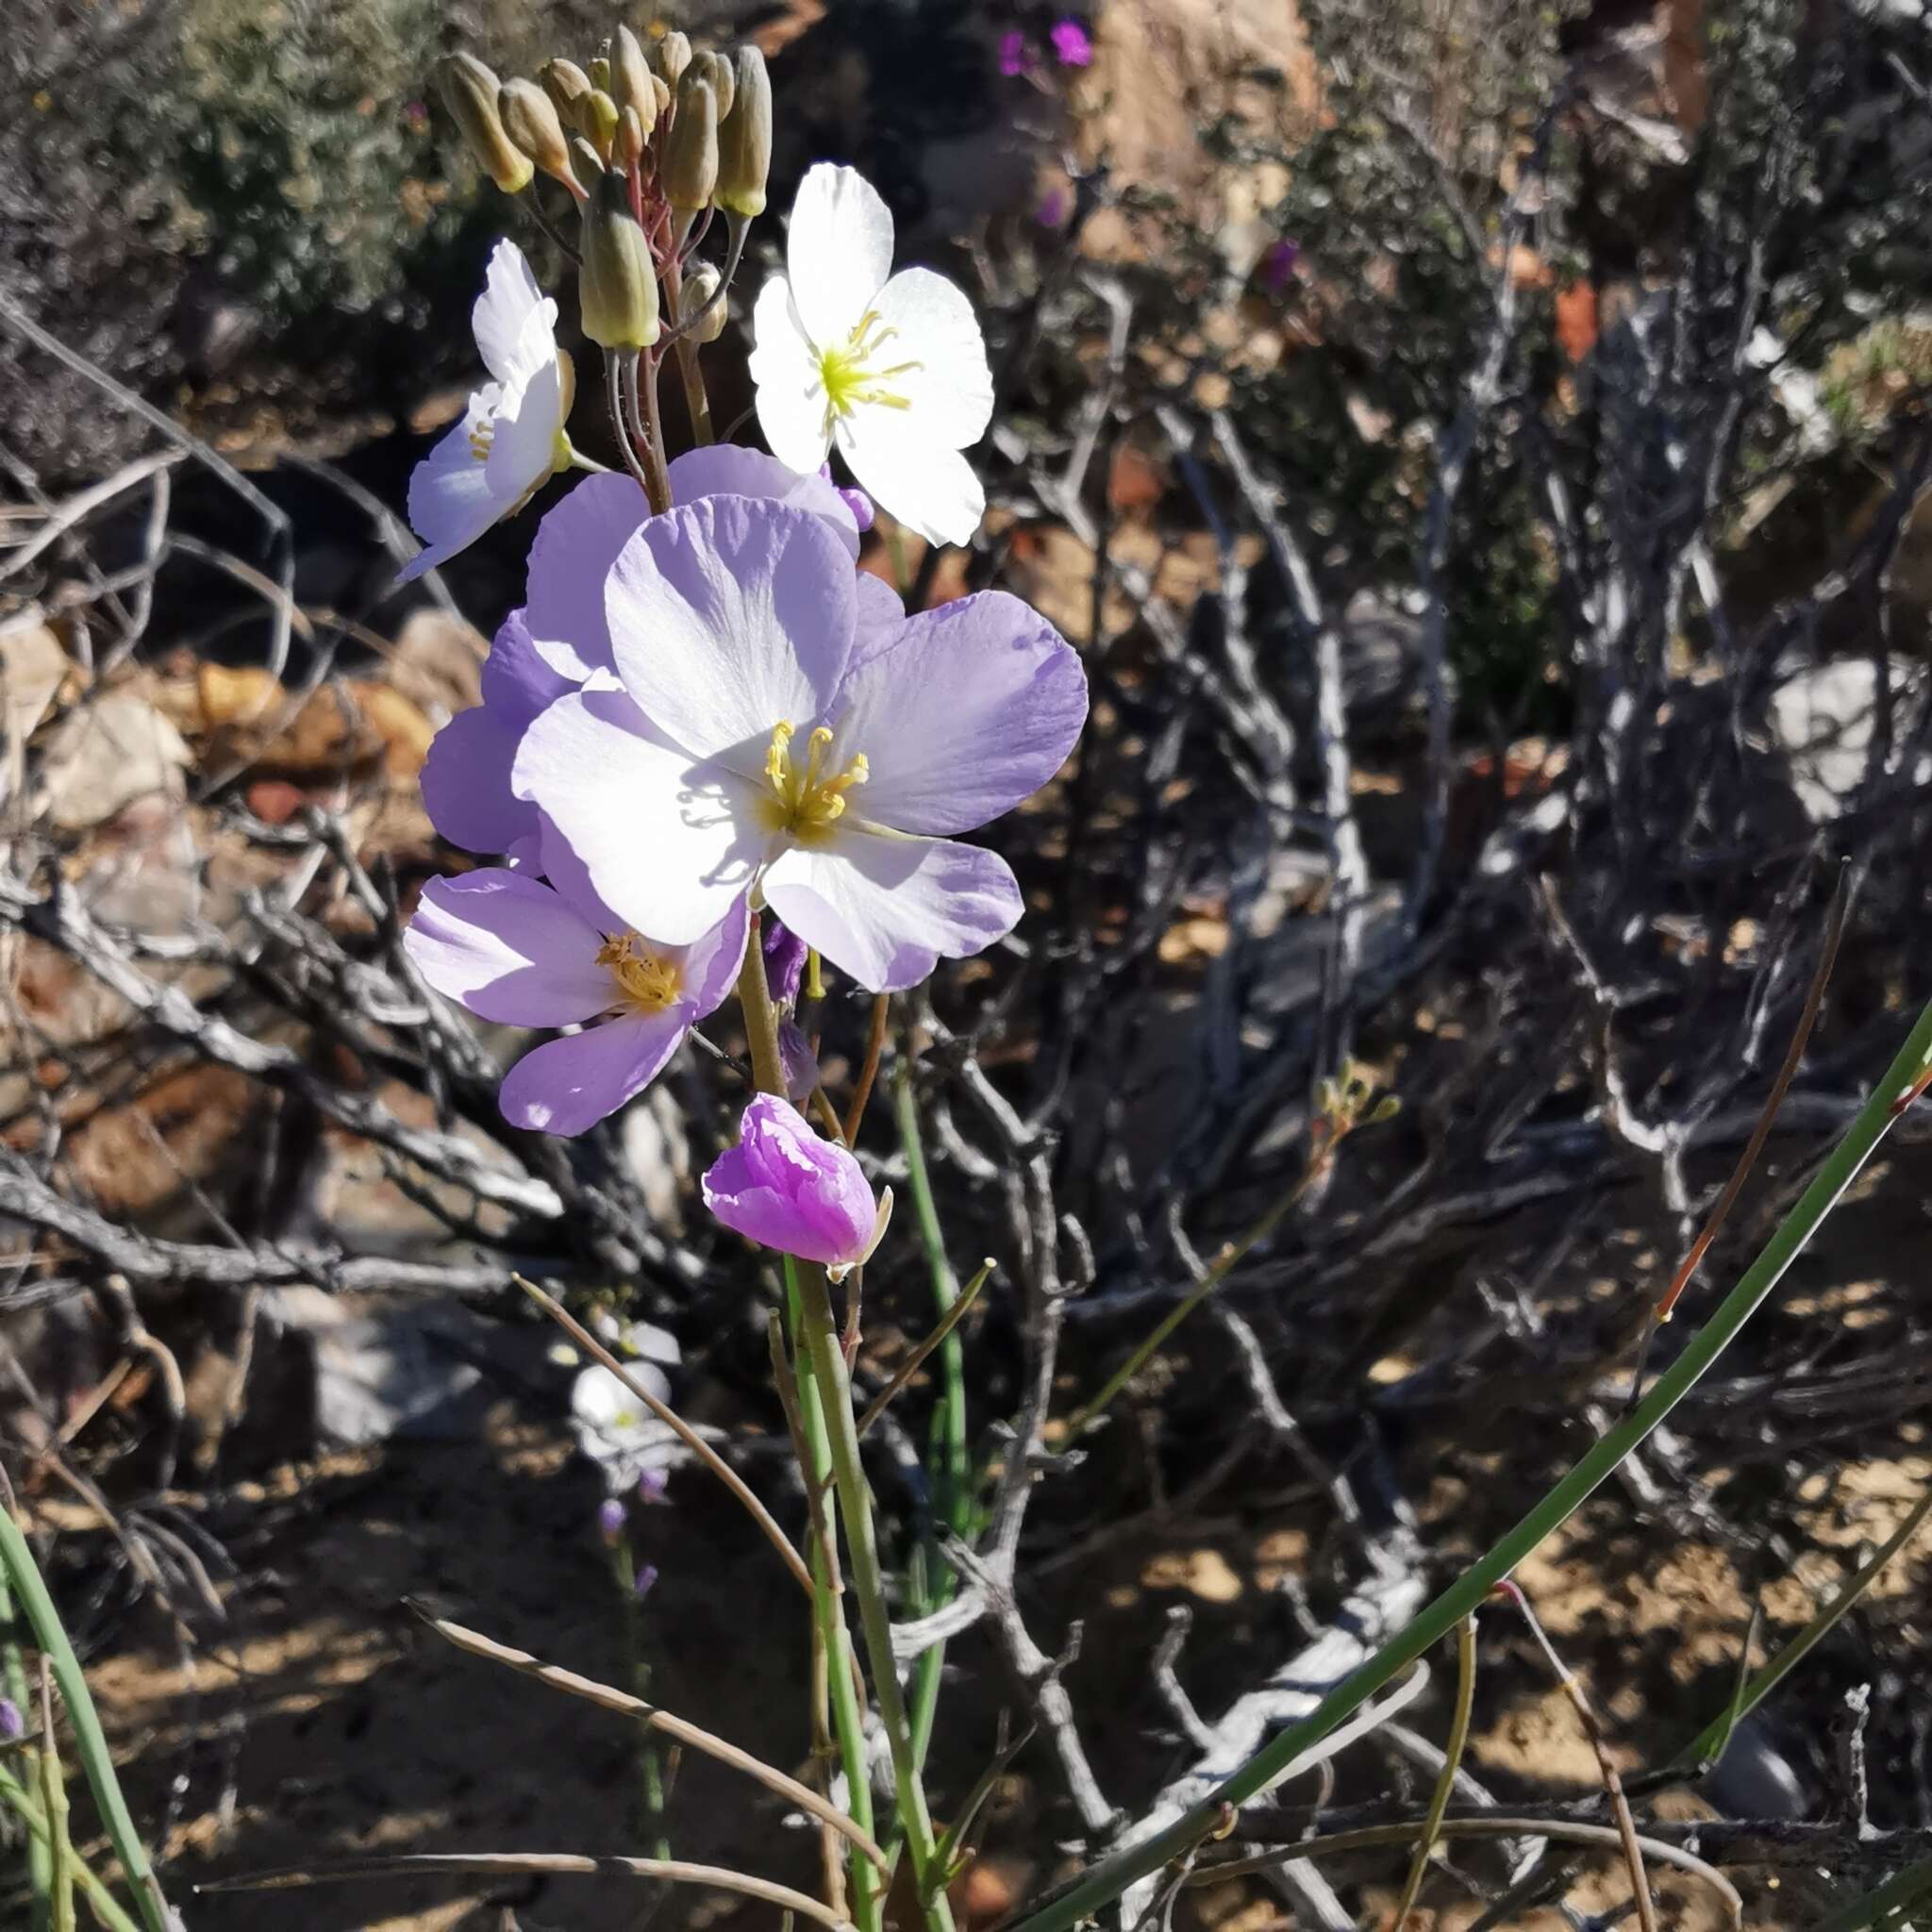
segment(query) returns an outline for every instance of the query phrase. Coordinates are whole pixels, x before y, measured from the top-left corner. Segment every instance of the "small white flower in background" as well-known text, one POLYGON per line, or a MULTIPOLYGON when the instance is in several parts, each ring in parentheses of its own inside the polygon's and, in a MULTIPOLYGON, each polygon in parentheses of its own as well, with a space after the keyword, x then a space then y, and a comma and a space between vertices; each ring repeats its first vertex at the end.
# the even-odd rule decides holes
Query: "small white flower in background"
MULTIPOLYGON (((675 1438, 668 1426, 659 1422, 614 1373, 600 1364, 591 1364, 575 1376, 571 1398, 572 1420, 578 1446, 603 1472, 608 1491, 614 1496, 635 1488, 646 1469, 660 1461, 675 1438)), ((668 1399, 669 1385, 661 1370, 649 1362, 627 1364, 630 1374, 660 1400, 668 1399)))
POLYGON ((503 240, 491 256, 484 291, 473 309, 473 328, 481 358, 493 380, 471 395, 463 419, 446 434, 412 474, 408 493, 408 520, 425 547, 399 574, 405 583, 440 565, 484 535, 496 522, 519 509, 546 479, 576 459, 564 429, 574 392, 574 367, 556 341, 557 303, 541 292, 520 249, 503 240))
POLYGON ((965 294, 946 277, 918 267, 891 275, 894 230, 891 213, 874 189, 851 168, 819 164, 807 173, 792 208, 787 244, 787 274, 768 278, 755 308, 752 371, 760 425, 774 457, 800 474, 815 472, 835 444, 860 484, 892 517, 935 543, 969 541, 984 511, 984 491, 961 452, 983 435, 993 405, 991 382, 981 331, 965 294))

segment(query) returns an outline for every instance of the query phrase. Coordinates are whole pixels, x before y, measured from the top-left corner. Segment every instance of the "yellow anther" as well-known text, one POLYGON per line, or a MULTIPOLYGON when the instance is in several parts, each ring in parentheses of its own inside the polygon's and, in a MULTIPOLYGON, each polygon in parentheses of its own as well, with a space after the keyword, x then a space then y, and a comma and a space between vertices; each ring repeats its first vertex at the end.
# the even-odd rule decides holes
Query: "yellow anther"
POLYGON ((469 446, 473 459, 480 463, 487 460, 492 444, 494 429, 493 418, 487 418, 472 428, 469 437, 469 446))
POLYGON ((863 754, 853 756, 841 771, 827 773, 825 766, 835 735, 827 726, 817 726, 809 734, 803 766, 794 763, 791 747, 795 729, 788 720, 774 725, 764 766, 772 794, 765 812, 771 827, 807 843, 823 833, 845 812, 845 792, 869 777, 869 763, 863 754))
POLYGON ((892 326, 882 326, 877 310, 867 310, 842 344, 820 352, 818 379, 825 397, 824 426, 828 434, 837 419, 850 414, 858 405, 868 404, 902 409, 910 408, 909 399, 882 386, 885 382, 924 367, 915 359, 882 368, 873 366, 876 354, 900 332, 892 326))
POLYGON ((606 938, 596 956, 597 963, 609 972, 618 991, 619 1004, 640 1012, 658 1012, 675 1002, 681 991, 681 973, 677 964, 645 950, 636 932, 606 938))

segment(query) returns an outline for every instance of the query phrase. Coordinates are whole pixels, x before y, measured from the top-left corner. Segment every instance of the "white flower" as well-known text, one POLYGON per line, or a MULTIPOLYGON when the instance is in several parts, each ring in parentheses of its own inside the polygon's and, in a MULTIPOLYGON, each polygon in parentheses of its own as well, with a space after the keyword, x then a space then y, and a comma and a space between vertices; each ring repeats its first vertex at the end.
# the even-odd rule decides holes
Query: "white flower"
POLYGON ((484 291, 473 309, 473 328, 481 358, 493 380, 471 395, 464 417, 415 469, 408 491, 408 520, 425 547, 401 571, 399 581, 408 582, 469 546, 498 521, 518 509, 549 476, 575 459, 563 428, 575 391, 573 363, 556 342, 557 303, 542 294, 520 249, 503 240, 491 256, 484 291))
POLYGON ((971 538, 984 510, 984 492, 960 451, 979 440, 991 414, 992 390, 983 339, 966 296, 950 280, 927 269, 908 269, 889 277, 894 242, 892 218, 877 192, 853 169, 819 163, 807 174, 792 208, 787 244, 787 274, 768 279, 753 314, 756 346, 750 361, 760 425, 774 456, 800 474, 817 471, 835 442, 861 486, 898 521, 934 542, 964 543, 971 538))
MULTIPOLYGON (((573 1424, 580 1450, 602 1468, 609 1492, 615 1495, 635 1487, 645 1467, 663 1461, 675 1432, 658 1421, 615 1374, 600 1364, 591 1364, 575 1376, 571 1398, 573 1424)), ((642 1360, 629 1364, 629 1374, 661 1401, 668 1397, 669 1386, 660 1368, 642 1360)))

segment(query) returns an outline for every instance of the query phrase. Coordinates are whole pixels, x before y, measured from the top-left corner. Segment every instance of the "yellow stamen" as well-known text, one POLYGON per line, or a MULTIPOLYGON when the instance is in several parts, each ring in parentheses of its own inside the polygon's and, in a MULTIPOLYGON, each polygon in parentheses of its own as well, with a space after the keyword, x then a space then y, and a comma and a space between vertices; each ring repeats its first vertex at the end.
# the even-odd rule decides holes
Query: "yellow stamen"
POLYGON ((636 1012, 649 1013, 660 1011, 674 1003, 681 992, 681 970, 676 963, 643 949, 645 944, 634 931, 606 938, 596 956, 597 963, 608 971, 617 988, 618 1004, 636 1012))
POLYGON ((469 447, 473 459, 479 463, 486 462, 492 445, 494 429, 493 418, 486 418, 472 428, 469 437, 469 447))
POLYGON ((875 405, 901 409, 910 408, 909 398, 882 386, 886 382, 924 366, 914 359, 881 368, 874 367, 874 358, 899 331, 883 325, 876 310, 868 310, 850 333, 845 342, 819 352, 819 384, 825 396, 824 427, 828 434, 834 423, 861 405, 875 405))
POLYGON ((846 809, 846 793, 869 777, 869 762, 863 754, 854 755, 839 772, 827 774, 826 758, 835 734, 823 724, 810 732, 803 767, 794 762, 791 748, 795 727, 787 720, 774 726, 764 767, 772 796, 764 803, 768 826, 806 844, 823 837, 846 809))

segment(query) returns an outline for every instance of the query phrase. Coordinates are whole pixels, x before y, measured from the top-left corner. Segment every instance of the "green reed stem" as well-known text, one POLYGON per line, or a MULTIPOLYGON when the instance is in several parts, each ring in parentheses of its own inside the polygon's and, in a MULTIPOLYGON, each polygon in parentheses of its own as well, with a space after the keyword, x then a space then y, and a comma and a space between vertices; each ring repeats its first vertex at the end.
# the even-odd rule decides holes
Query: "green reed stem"
MULTIPOLYGON (((71 1853, 73 1880, 80 1892, 87 1898, 98 1923, 109 1932, 140 1932, 140 1928, 104 1883, 76 1853, 71 1853)), ((28 1833, 30 1840, 51 1863, 56 1834, 45 1814, 25 1787, 5 1772, 0 1772, 0 1802, 16 1813, 28 1833)))
POLYGON ((169 1911, 118 1782, 111 1757, 80 1665, 25 1538, 10 1510, 0 1505, 0 1564, 41 1652, 46 1657, 75 1734, 75 1745, 96 1804, 148 1932, 170 1932, 169 1911))
POLYGON ((1427 1874, 1467 1745, 1473 1711, 1476 1664, 1476 1629, 1474 1617, 1466 1617, 1457 1625, 1457 1684, 1451 1725, 1441 1770, 1432 1795, 1422 1836, 1417 1840, 1406 1883, 1391 1923, 1391 1932, 1404 1932, 1427 1874))
POLYGON ((1174 1824, 1097 1864, 1078 1882, 1021 1922, 1014 1932, 1066 1932, 1191 1848, 1237 1807, 1257 1795, 1292 1761, 1477 1608, 1491 1590, 1571 1516, 1690 1391, 1753 1315, 1849 1188, 1896 1118, 1920 1075, 1932 1064, 1932 1004, 1927 1005, 1898 1055, 1830 1157, 1740 1281, 1638 1407, 1602 1438, 1526 1515, 1407 1625, 1338 1686, 1307 1719, 1286 1730, 1174 1824))
MULTIPOLYGON (((8 1580, 6 1566, 0 1564, 0 1631, 4 1631, 4 1643, 0 1643, 0 1686, 25 1722, 31 1719, 32 1701, 22 1637, 25 1628, 8 1580)), ((31 1902, 31 1932, 49 1932, 52 1911, 53 1857, 50 1838, 29 1835, 27 1847, 29 1886, 31 1902)))

